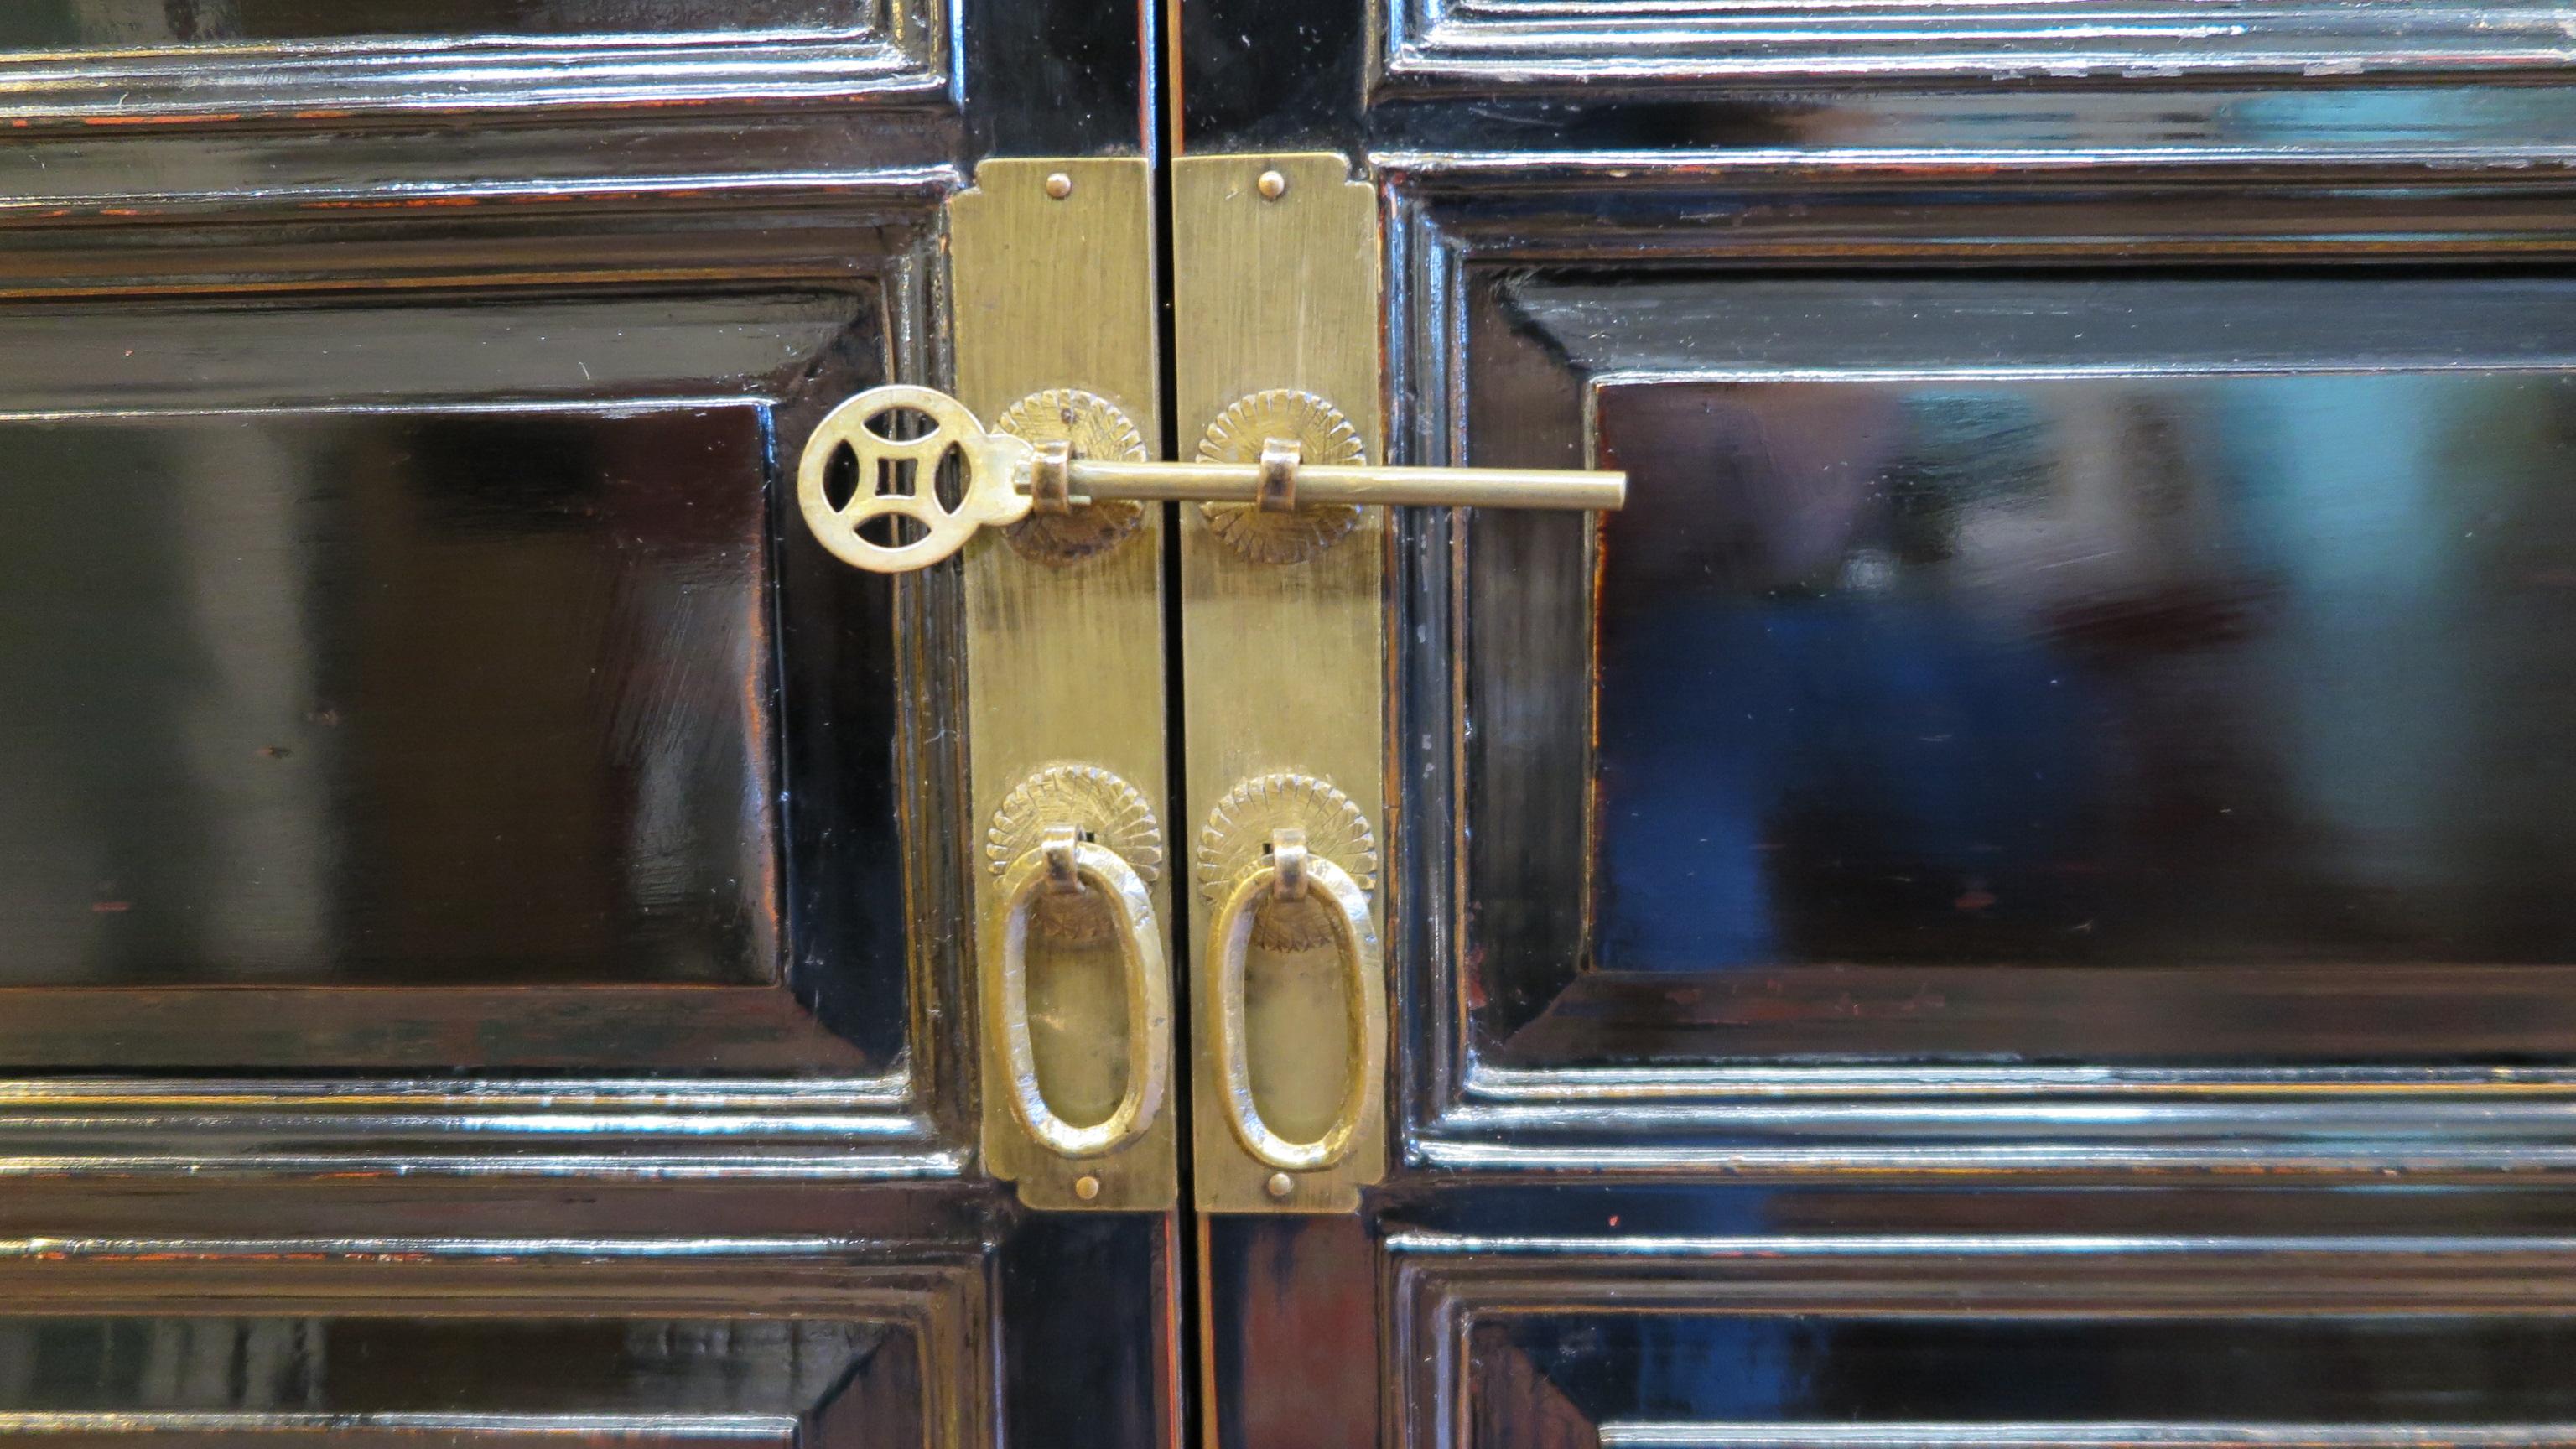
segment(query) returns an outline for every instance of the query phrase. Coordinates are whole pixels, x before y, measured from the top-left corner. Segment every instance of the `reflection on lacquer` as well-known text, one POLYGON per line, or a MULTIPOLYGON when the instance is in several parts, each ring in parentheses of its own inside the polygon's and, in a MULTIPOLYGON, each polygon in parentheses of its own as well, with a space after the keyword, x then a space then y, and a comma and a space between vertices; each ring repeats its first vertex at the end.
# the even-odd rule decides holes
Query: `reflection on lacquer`
MULTIPOLYGON (((2576 389, 2534 374, 1639 384, 1605 389, 1598 418, 1608 457, 1635 477, 1631 506, 1602 525, 1595 966, 1609 974, 1884 966, 2309 968, 2368 963, 2550 964, 2576 947, 2575 844, 2560 827, 2576 797, 2576 494, 2565 489, 2576 389)), ((1940 1015, 1953 1005, 1929 979, 1781 1007, 1783 1015, 1940 1015)), ((2045 1038, 2005 1035, 1983 1049, 2047 1054, 2045 1038)))

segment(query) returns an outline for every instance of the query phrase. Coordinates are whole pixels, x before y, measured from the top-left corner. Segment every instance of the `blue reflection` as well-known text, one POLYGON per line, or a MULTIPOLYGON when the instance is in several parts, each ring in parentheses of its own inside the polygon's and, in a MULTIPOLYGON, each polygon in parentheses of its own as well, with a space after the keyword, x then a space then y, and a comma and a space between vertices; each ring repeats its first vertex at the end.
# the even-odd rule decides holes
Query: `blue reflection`
POLYGON ((2088 763, 2080 746, 2090 687, 2081 665, 2048 647, 2005 640, 1962 610, 1927 601, 1770 597, 1674 609, 1637 633, 1652 642, 1655 661, 1604 660, 1604 811, 1618 818, 1611 839, 1644 847, 1615 855, 1600 961, 1606 969, 1687 969, 1779 959, 1784 910, 1833 912, 1850 893, 1902 898, 1930 912, 2053 911, 2066 887, 2028 868, 2073 849, 2088 763), (1782 900, 1773 873, 1784 853, 1805 878, 1802 898, 1782 900))

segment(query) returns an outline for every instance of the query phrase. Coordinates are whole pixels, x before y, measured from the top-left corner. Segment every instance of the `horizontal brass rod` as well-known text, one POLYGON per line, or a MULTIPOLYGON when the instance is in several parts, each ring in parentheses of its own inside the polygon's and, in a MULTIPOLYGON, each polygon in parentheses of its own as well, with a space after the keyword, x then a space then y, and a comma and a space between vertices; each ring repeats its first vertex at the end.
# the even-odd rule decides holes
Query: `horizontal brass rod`
MULTIPOLYGON (((1625 502, 1626 474, 1615 471, 1301 465, 1294 472, 1294 489, 1297 502, 1398 506, 1584 510, 1618 509, 1625 502)), ((1253 464, 1075 462, 1068 467, 1070 493, 1081 499, 1174 500, 1218 502, 1257 502, 1261 469, 1253 464)))

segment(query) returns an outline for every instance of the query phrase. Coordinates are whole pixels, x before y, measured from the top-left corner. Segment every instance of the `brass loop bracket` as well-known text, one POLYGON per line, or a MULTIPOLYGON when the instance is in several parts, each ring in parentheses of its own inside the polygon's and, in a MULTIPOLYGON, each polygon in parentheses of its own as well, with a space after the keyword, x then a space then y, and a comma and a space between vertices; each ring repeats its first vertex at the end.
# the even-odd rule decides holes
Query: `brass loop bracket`
POLYGON ((1296 482, 1303 449, 1298 440, 1283 438, 1264 439, 1258 463, 1259 475, 1255 506, 1260 512, 1286 514, 1296 512, 1296 482))
POLYGON ((1077 894, 1083 889, 1077 867, 1076 848, 1082 842, 1079 827, 1060 823, 1047 825, 1039 852, 1044 864, 1044 874, 1048 890, 1057 894, 1077 894))
MULTIPOLYGON (((1149 886, 1159 878, 1166 857, 1162 827, 1147 797, 1132 784, 1107 770, 1088 765, 1062 764, 1044 768, 1017 783, 1001 800, 988 829, 983 855, 997 881, 1024 854, 1045 845, 1048 828, 1063 823, 1077 824, 1085 837, 1115 852, 1149 886)), ((1035 902, 1033 928, 1044 942, 1075 946, 1100 946, 1113 939, 1110 914, 1077 892, 1052 891, 1035 902)))
MULTIPOLYGON (((1625 501, 1625 474, 1604 471, 1386 467, 1358 462, 1304 463, 1309 440, 1268 430, 1255 433, 1253 457, 1241 462, 1210 457, 1214 435, 1197 462, 1181 463, 1078 456, 1066 438, 1031 439, 984 427, 956 400, 929 388, 898 384, 862 392, 829 412, 801 452, 797 490, 801 514, 814 534, 836 558, 866 571, 911 572, 952 556, 981 528, 1076 514, 1096 502, 1174 499, 1249 506, 1258 517, 1310 518, 1319 507, 1349 510, 1364 506, 1474 506, 1580 510, 1615 509, 1625 501), (846 449, 855 464, 855 487, 847 499, 833 499, 834 465, 846 449), (956 502, 944 502, 934 480, 947 468, 957 472, 956 502), (929 421, 929 429, 900 437, 896 424, 907 413, 929 421)), ((1288 561, 1304 553, 1276 556, 1246 549, 1266 561, 1288 561)), ((1273 394, 1255 394, 1247 403, 1271 401, 1273 394)))
POLYGON ((1073 505, 1070 487, 1071 444, 1063 440, 1052 440, 1035 445, 1031 460, 1029 492, 1032 512, 1039 515, 1060 516, 1070 513, 1073 505))
POLYGON ((1295 827, 1282 827, 1272 833, 1270 847, 1271 863, 1274 873, 1273 900, 1283 904, 1295 904, 1307 900, 1309 888, 1308 864, 1310 860, 1305 832, 1295 827))
MULTIPOLYGON (((1194 871, 1205 907, 1215 910, 1244 874, 1267 859, 1277 863, 1282 840, 1291 840, 1310 855, 1330 858, 1352 877, 1364 895, 1374 891, 1379 863, 1378 844, 1365 815, 1345 793, 1326 781, 1291 772, 1276 772, 1240 781, 1212 808, 1195 844, 1194 871)), ((1321 905, 1283 897, 1256 915, 1252 947, 1267 952, 1295 952, 1322 947, 1333 939, 1321 905)))

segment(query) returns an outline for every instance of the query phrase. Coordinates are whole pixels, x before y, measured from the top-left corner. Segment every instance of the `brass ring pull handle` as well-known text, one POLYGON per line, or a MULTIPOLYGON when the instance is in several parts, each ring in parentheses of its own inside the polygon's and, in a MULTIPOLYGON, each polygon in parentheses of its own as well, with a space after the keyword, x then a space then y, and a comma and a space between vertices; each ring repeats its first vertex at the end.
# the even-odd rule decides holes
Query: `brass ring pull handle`
POLYGON ((1215 962, 1220 1026, 1214 1048, 1223 1111, 1241 1147, 1261 1163, 1284 1172, 1307 1172, 1332 1167, 1349 1155, 1364 1124, 1378 1112, 1384 1072, 1384 1042, 1374 1024, 1384 1019, 1384 984, 1380 946, 1371 921, 1369 897, 1337 863, 1307 851, 1302 830, 1274 831, 1270 858, 1241 875, 1215 912, 1210 929, 1210 959, 1215 962), (1299 1142, 1281 1138, 1262 1118, 1251 1085, 1245 995, 1247 959, 1257 911, 1266 900, 1291 901, 1318 894, 1345 974, 1346 1051, 1351 1073, 1330 1126, 1314 1140, 1299 1142))
POLYGON ((1006 1095, 1014 1115, 1032 1140, 1066 1159, 1098 1157, 1133 1143, 1153 1125, 1169 1088, 1172 1044, 1168 977, 1148 885, 1117 851, 1081 839, 1074 826, 1050 826, 1042 843, 1013 862, 1000 879, 992 928, 985 933, 982 954, 982 993, 985 1048, 1007 1067, 1006 1095), (1075 1126, 1056 1114, 1043 1096, 1031 1037, 1027 985, 1027 946, 1032 905, 1043 892, 1078 890, 1086 886, 1100 894, 1111 914, 1125 982, 1127 1074, 1123 1096, 1108 1117, 1090 1126, 1075 1126))
POLYGON ((1295 445, 1279 439, 1254 463, 1087 460, 1041 451, 1023 438, 987 431, 961 403, 927 387, 896 385, 865 390, 838 406, 818 426, 800 456, 797 493, 807 526, 837 559, 874 573, 915 571, 953 555, 981 527, 1015 524, 1034 511, 1054 512, 1108 499, 1250 502, 1272 511, 1310 504, 1501 507, 1570 510, 1618 509, 1625 501, 1626 475, 1611 471, 1301 465, 1295 445), (835 506, 828 494, 832 463, 845 446, 858 462, 857 485, 848 501, 835 506), (860 529, 888 516, 908 519, 922 531, 917 538, 891 543, 868 537, 860 529), (920 414, 934 425, 921 435, 897 440, 881 429, 903 410, 920 414), (933 479, 952 461, 963 476, 959 500, 951 506, 939 500, 933 479))

